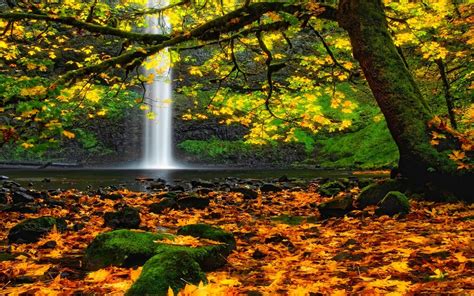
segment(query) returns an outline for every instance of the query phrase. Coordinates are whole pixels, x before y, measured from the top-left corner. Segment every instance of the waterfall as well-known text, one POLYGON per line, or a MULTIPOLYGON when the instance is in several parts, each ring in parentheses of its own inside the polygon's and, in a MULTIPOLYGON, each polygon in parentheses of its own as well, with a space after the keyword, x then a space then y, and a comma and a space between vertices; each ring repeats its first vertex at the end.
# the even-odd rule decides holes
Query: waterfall
MULTIPOLYGON (((145 64, 144 77, 153 77, 152 83, 146 83, 145 98, 145 102, 148 106, 148 110, 145 110, 146 114, 145 118, 143 138, 143 156, 142 167, 149 169, 169 169, 178 167, 173 157, 172 120, 172 105, 171 101, 172 97, 172 73, 170 65, 170 59, 167 48, 159 53, 149 58, 145 64)), ((162 14, 147 16, 147 22, 146 33, 155 34, 169 33, 171 28, 168 22, 164 16, 162 14)), ((148 0, 147 8, 158 8, 168 5, 168 0, 148 0)))

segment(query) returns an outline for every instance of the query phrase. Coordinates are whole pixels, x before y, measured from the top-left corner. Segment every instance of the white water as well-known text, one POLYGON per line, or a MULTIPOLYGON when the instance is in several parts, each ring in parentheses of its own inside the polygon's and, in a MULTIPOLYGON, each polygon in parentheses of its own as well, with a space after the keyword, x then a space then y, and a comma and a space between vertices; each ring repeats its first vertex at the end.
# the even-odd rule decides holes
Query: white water
MULTIPOLYGON (((149 58, 147 62, 149 66, 145 66, 144 77, 153 76, 153 82, 146 85, 145 98, 145 102, 149 107, 146 113, 154 114, 154 118, 150 119, 145 116, 143 139, 143 153, 142 168, 151 169, 169 169, 179 167, 173 158, 172 119, 172 103, 171 105, 172 94, 171 71, 168 50, 166 49, 159 53, 149 58)), ((161 34, 170 32, 170 27, 165 17, 156 15, 147 17, 147 25, 146 32, 152 34, 161 34)), ((148 8, 158 8, 168 5, 168 0, 148 0, 148 8)))

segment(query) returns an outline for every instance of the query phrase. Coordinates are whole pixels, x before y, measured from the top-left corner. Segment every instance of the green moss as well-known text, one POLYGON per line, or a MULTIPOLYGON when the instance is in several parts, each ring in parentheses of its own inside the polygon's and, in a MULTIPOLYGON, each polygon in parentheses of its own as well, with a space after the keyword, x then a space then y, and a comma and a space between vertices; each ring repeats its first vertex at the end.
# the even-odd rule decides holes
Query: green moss
POLYGON ((184 252, 194 259, 204 271, 212 271, 219 268, 224 266, 227 262, 226 257, 230 254, 231 250, 227 244, 216 245, 212 245, 197 247, 194 248, 192 247, 175 245, 163 244, 158 244, 156 251, 157 254, 173 251, 177 251, 184 252))
MULTIPOLYGON (((323 137, 318 142, 320 145, 319 153, 315 159, 320 161, 322 166, 326 168, 351 168, 356 167, 364 169, 370 169, 394 166, 397 161, 399 156, 398 149, 391 136, 387 128, 386 124, 382 119, 377 122, 371 119, 369 123, 357 130, 323 137), (354 146, 357 142, 357 147, 354 146)), ((359 112, 368 115, 377 114, 374 107, 367 107, 359 112)), ((380 117, 381 115, 373 115, 376 118, 380 117)), ((356 120, 355 124, 359 123, 356 120)))
POLYGON ((207 282, 205 275, 202 271, 198 263, 190 256, 188 252, 179 250, 168 250, 156 255, 146 262, 139 278, 126 293, 127 296, 136 295, 161 295, 166 296, 169 287, 176 293, 188 283, 197 285, 201 281, 205 283, 207 282))
POLYGON ((378 215, 387 215, 404 214, 408 214, 410 210, 410 206, 409 201, 406 195, 400 192, 396 191, 389 191, 383 199, 378 205, 378 207, 375 212, 378 215))
POLYGON ((96 270, 110 265, 123 266, 136 266, 144 263, 155 254, 157 245, 154 241, 172 237, 171 235, 163 234, 155 234, 143 232, 136 232, 128 230, 118 230, 99 234, 86 249, 84 260, 86 268, 90 270, 96 270))
POLYGON ((64 231, 67 227, 66 222, 62 219, 52 217, 48 216, 43 217, 27 219, 23 221, 11 228, 8 235, 8 239, 10 243, 30 243, 39 241, 41 238, 52 230, 55 225, 58 231, 64 231))
POLYGON ((370 205, 375 205, 379 203, 390 191, 402 191, 406 190, 406 184, 398 180, 389 179, 382 182, 371 184, 366 187, 362 189, 356 201, 357 207, 362 209, 370 205))
POLYGON ((236 245, 235 239, 232 233, 223 230, 217 227, 205 224, 194 224, 190 225, 187 225, 179 229, 177 233, 179 235, 188 235, 193 236, 199 238, 203 238, 212 240, 224 243, 229 246, 230 250, 235 249, 236 245))

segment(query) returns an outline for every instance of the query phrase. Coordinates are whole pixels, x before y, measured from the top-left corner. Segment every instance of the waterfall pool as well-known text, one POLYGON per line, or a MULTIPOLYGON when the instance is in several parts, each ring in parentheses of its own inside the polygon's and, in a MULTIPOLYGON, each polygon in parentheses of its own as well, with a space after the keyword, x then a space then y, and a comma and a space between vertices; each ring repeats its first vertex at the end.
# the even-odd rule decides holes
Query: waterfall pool
MULTIPOLYGON (((188 182, 194 180, 217 181, 223 181, 227 178, 273 180, 283 176, 305 180, 311 180, 319 177, 332 178, 341 178, 354 176, 353 172, 341 170, 291 169, 208 169, 194 168, 196 169, 173 170, 120 169, 57 169, 53 168, 43 169, 26 169, 22 168, 6 169, 0 169, 0 175, 8 176, 10 180, 14 181, 25 187, 31 186, 36 189, 77 189, 81 190, 92 189, 108 186, 120 186, 132 190, 142 191, 146 189, 146 185, 137 179, 144 178, 156 179, 160 178, 165 180, 169 183, 184 182, 188 182)), ((385 177, 388 175, 378 172, 370 173, 356 176, 360 178, 373 177, 385 177)))

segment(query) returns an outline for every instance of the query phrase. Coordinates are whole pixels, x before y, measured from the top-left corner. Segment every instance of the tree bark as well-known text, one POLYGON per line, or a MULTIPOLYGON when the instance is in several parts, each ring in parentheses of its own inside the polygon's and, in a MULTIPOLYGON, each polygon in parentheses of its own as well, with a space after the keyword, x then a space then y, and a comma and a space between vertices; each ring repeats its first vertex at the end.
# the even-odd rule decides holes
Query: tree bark
POLYGON ((434 117, 429 107, 425 101, 413 77, 405 65, 394 44, 388 31, 382 0, 341 0, 339 4, 338 21, 340 26, 348 32, 351 42, 354 56, 359 62, 375 98, 386 120, 390 132, 398 147, 400 153, 399 170, 403 177, 420 184, 427 184, 435 185, 442 190, 447 189, 463 195, 468 192, 467 185, 469 180, 474 180, 473 171, 457 170, 457 165, 447 157, 449 151, 440 151, 430 143, 431 139, 429 123, 434 117))

